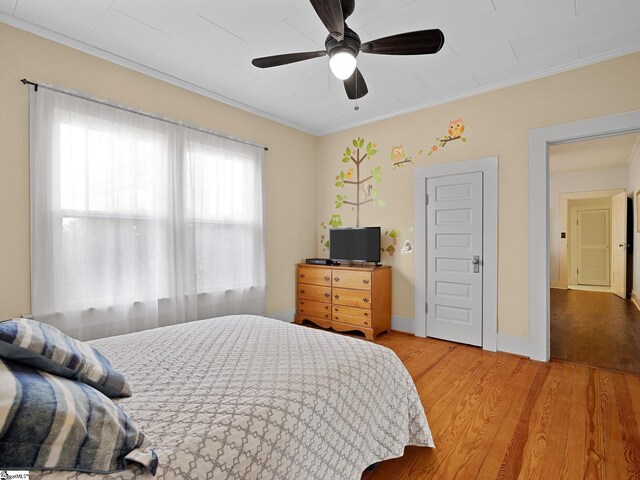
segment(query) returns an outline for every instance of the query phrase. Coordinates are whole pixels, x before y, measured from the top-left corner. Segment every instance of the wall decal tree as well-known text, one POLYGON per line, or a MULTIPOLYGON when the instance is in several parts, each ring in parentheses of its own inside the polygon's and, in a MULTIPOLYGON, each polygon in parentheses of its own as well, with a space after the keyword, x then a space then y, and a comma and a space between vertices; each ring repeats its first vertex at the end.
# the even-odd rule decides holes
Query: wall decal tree
POLYGON ((382 171, 380 165, 371 170, 366 178, 362 178, 361 171, 361 165, 368 159, 370 159, 377 154, 376 145, 369 142, 365 147, 365 140, 359 137, 352 141, 354 151, 348 146, 343 154, 343 163, 348 163, 352 162, 355 166, 346 171, 341 171, 336 177, 336 181, 335 186, 343 189, 347 186, 352 186, 356 191, 355 201, 349 201, 347 195, 338 194, 335 202, 336 208, 340 208, 344 205, 351 205, 356 212, 356 227, 360 227, 360 208, 365 205, 370 203, 381 207, 386 205, 384 200, 380 199, 380 193, 374 186, 374 182, 379 184, 382 180, 382 171))

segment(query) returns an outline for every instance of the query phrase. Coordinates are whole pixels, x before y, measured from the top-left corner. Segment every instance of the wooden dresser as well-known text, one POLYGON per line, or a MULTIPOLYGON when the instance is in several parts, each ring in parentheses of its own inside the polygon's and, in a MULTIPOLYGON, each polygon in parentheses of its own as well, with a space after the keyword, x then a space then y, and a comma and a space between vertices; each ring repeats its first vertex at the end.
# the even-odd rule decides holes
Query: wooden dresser
POLYGON ((331 266, 298 264, 296 268, 296 298, 297 304, 295 322, 301 325, 305 319, 323 328, 332 328, 340 332, 357 330, 363 332, 366 338, 372 340, 381 332, 389 332, 391 328, 391 267, 387 266, 376 267, 372 266, 331 266))

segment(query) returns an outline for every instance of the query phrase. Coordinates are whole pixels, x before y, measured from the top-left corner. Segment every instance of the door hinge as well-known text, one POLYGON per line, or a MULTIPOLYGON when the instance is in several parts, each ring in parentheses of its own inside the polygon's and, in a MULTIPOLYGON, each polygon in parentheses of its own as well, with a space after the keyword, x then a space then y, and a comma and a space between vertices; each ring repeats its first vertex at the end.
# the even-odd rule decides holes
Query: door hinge
POLYGON ((579 269, 577 269, 577 274, 579 274, 579 269))
POLYGON ((427 206, 429 202, 429 198, 428 194, 425 194, 425 203, 427 206))
POLYGON ((425 303, 425 313, 428 313, 428 303, 425 303))

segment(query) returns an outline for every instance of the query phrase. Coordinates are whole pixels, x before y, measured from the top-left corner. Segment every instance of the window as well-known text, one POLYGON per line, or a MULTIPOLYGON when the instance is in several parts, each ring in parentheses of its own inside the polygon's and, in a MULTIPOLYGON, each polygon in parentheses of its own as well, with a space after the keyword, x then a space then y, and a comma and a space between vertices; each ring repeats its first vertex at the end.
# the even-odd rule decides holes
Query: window
POLYGON ((61 323, 79 323, 92 316, 86 312, 102 312, 101 321, 130 325, 125 330, 136 330, 136 316, 143 316, 145 328, 149 325, 149 314, 159 319, 150 326, 200 318, 206 312, 225 313, 224 303, 232 305, 235 313, 243 302, 247 312, 262 313, 265 287, 262 214, 262 151, 258 148, 189 128, 45 88, 31 94, 36 100, 32 113, 32 165, 33 294, 34 314, 58 318, 61 323))

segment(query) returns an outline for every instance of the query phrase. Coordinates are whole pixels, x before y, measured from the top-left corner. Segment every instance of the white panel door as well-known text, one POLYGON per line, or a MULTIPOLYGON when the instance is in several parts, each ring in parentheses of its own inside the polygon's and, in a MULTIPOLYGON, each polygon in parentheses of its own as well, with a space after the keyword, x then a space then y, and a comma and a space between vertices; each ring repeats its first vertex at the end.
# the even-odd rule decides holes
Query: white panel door
POLYGON ((610 286, 610 280, 609 274, 610 268, 610 223, 609 210, 584 210, 578 211, 577 239, 578 243, 578 285, 591 285, 610 286))
POLYGON ((627 290, 626 282, 627 230, 627 197, 626 192, 622 192, 612 197, 611 221, 611 228, 612 250, 611 260, 612 280, 611 284, 612 292, 622 298, 626 298, 627 290))
POLYGON ((483 173, 462 174, 427 179, 427 190, 428 198, 426 226, 427 254, 427 336, 478 346, 482 346, 482 297, 483 277, 482 273, 483 233, 483 173))

